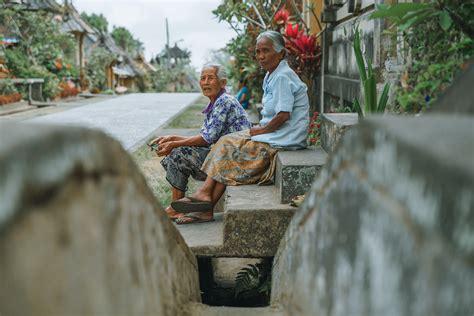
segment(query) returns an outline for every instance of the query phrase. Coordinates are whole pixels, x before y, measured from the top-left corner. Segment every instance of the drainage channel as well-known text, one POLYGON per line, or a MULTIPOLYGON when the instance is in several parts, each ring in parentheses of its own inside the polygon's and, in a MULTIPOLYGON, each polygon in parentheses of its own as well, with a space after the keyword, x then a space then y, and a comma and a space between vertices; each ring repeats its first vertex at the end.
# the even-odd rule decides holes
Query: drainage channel
POLYGON ((271 271, 273 258, 250 259, 244 258, 216 258, 198 257, 199 277, 202 303, 211 306, 250 307, 264 307, 269 306, 271 285, 271 271))

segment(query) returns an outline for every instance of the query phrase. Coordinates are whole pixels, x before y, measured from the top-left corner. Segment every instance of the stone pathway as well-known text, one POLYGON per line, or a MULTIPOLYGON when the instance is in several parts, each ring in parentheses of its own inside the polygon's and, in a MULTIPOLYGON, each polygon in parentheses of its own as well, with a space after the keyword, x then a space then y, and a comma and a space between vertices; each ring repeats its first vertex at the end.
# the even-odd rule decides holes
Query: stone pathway
POLYGON ((80 126, 98 129, 103 131, 121 142, 125 149, 129 150, 149 136, 157 129, 198 98, 201 95, 197 93, 145 93, 143 94, 131 94, 86 105, 61 112, 34 118, 26 121, 30 123, 51 124, 56 124, 68 126, 80 126))

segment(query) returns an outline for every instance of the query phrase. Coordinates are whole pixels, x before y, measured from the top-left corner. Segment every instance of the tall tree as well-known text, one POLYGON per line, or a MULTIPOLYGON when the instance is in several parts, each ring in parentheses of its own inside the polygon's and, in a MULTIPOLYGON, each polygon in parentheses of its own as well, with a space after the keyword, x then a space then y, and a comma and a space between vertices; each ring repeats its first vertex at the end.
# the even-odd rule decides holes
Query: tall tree
POLYGON ((108 22, 106 18, 102 14, 96 15, 98 14, 93 13, 89 15, 87 13, 83 12, 81 15, 82 20, 83 19, 89 24, 95 28, 100 32, 103 33, 107 33, 108 31, 108 22))
POLYGON ((114 26, 111 35, 117 45, 128 53, 133 54, 141 53, 143 50, 143 43, 137 39, 135 39, 129 30, 124 27, 118 27, 114 26))

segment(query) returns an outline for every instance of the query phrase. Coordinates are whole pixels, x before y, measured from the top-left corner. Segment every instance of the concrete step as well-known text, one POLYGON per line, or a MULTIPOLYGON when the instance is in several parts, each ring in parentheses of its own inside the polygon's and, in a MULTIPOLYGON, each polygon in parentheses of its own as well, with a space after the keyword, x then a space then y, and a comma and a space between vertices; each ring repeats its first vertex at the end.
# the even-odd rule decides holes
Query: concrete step
POLYGON ((279 199, 280 203, 288 203, 296 196, 304 194, 310 187, 315 177, 327 160, 328 154, 320 147, 311 147, 305 150, 289 151, 282 151, 278 152, 275 176, 275 184, 278 189, 279 199))
POLYGON ((224 203, 224 243, 223 256, 231 257, 252 258, 269 257, 275 255, 277 249, 281 239, 291 219, 297 208, 279 203, 279 197, 275 186, 268 186, 247 185, 241 186, 227 187, 226 196, 224 203))
POLYGON ((297 208, 280 203, 277 189, 273 186, 248 185, 244 186, 227 187, 223 207, 224 213, 215 213, 215 222, 186 225, 177 225, 178 229, 195 255, 199 257, 224 257, 247 258, 258 258, 274 256, 284 232, 297 208))
POLYGON ((277 307, 256 307, 252 308, 242 307, 211 306, 199 303, 191 303, 186 305, 183 312, 183 315, 196 316, 268 316, 281 316, 286 315, 281 308, 277 307))
POLYGON ((215 222, 211 222, 183 225, 175 225, 185 240, 187 245, 196 256, 203 257, 215 257, 222 252, 223 244, 224 246, 223 229, 223 213, 214 213, 215 222))

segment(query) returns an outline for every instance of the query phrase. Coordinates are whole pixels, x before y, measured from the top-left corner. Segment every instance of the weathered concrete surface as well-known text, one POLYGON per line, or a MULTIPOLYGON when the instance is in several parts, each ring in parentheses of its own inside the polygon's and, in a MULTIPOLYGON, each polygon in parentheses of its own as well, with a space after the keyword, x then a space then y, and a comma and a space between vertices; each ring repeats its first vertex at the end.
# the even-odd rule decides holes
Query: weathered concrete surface
POLYGON ((324 150, 328 153, 333 152, 341 138, 347 130, 358 123, 358 115, 355 113, 323 113, 321 116, 321 145, 324 150))
POLYGON ((186 305, 184 311, 183 316, 282 316, 287 315, 281 308, 273 307, 250 308, 228 307, 209 306, 207 305, 196 303, 186 305))
POLYGON ((223 229, 223 213, 214 214, 215 221, 211 222, 199 223, 191 225, 175 225, 183 237, 187 245, 196 256, 215 256, 221 251, 224 244, 223 229))
POLYGON ((474 121, 472 117, 427 115, 419 118, 371 118, 350 130, 313 185, 310 194, 291 222, 275 257, 273 273, 272 303, 284 306, 291 315, 473 315, 472 295, 474 288, 474 177, 474 121))
POLYGON ((22 124, 0 126, 0 315, 176 315, 181 313, 180 306, 186 303, 200 301, 199 286, 196 260, 147 187, 143 177, 119 143, 100 132, 77 128, 62 128, 22 124))
POLYGON ((216 221, 191 225, 185 225, 178 228, 192 251, 198 257, 256 258, 271 257, 275 254, 281 239, 293 215, 297 209, 287 204, 280 204, 277 188, 273 186, 244 185, 246 186, 229 186, 224 194, 223 205, 224 212, 215 214, 216 221))
POLYGON ((280 197, 280 202, 283 204, 289 203, 294 197, 306 193, 321 168, 325 163, 327 159, 327 154, 321 147, 318 147, 295 151, 279 151, 277 155, 277 159, 275 177, 275 184, 278 189, 280 197))
POLYGON ((292 217, 297 208, 288 205, 280 204, 276 188, 272 186, 268 186, 246 185, 246 186, 227 187, 224 208, 224 252, 226 257, 242 257, 257 258, 274 256, 283 235, 292 217))

